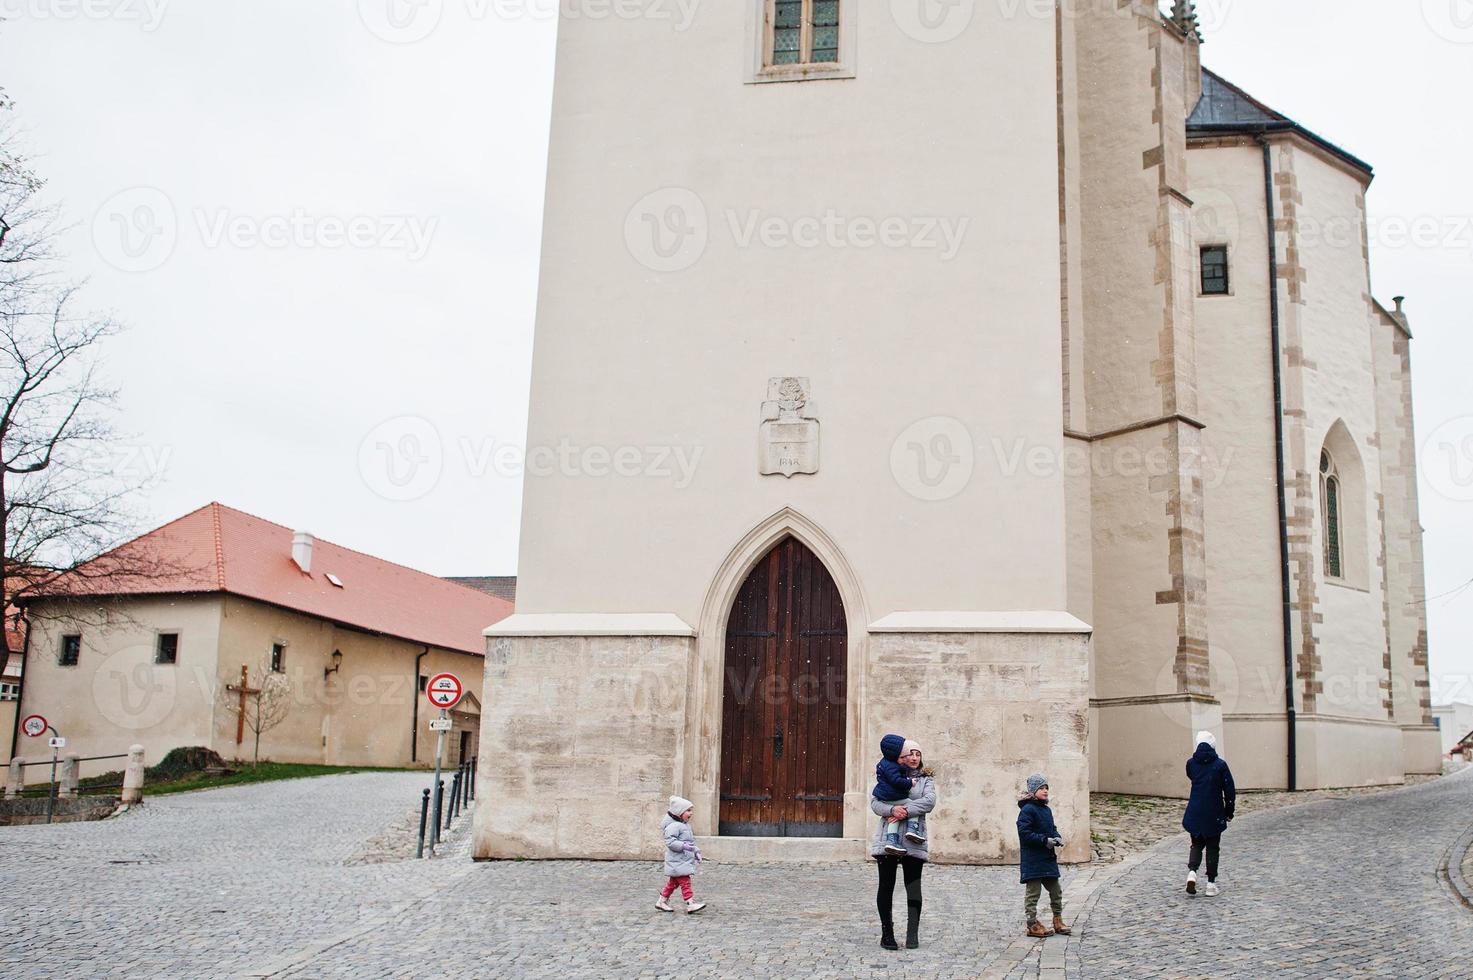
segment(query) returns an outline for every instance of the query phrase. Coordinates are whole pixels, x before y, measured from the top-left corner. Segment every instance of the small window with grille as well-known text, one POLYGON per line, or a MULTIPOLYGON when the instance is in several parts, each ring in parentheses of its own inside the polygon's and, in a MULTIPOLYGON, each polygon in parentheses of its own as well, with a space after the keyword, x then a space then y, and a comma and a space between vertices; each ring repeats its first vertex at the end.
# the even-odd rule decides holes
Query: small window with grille
POLYGON ((172 665, 178 663, 179 633, 159 633, 157 639, 156 655, 155 664, 172 665))
POLYGON ((58 662, 60 666, 66 667, 77 666, 79 660, 81 645, 81 634, 69 634, 61 637, 61 647, 58 662))
POLYGON ((1202 247, 1201 252, 1201 294, 1206 295, 1229 295, 1228 247, 1224 245, 1202 247))

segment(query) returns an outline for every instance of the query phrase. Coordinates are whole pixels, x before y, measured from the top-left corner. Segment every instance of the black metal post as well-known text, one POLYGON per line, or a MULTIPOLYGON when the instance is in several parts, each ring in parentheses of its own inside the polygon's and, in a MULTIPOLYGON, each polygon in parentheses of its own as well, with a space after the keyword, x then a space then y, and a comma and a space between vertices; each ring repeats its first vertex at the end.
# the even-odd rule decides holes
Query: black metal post
POLYGON ((416 859, 423 858, 426 835, 430 790, 427 788, 422 791, 421 810, 418 828, 418 840, 416 852, 416 859))
POLYGON ((444 779, 437 781, 434 802, 434 827, 432 837, 431 854, 435 845, 439 843, 444 790, 444 779))
POLYGON ((470 776, 469 799, 474 801, 475 797, 475 781, 478 757, 473 757, 470 761, 470 776))
POLYGON ((458 797, 459 783, 459 773, 458 770, 452 778, 450 800, 446 812, 446 816, 445 829, 448 831, 455 816, 456 810, 456 801, 458 797))
POLYGON ((466 776, 463 782, 463 798, 462 802, 463 806, 468 807, 471 797, 471 786, 472 782, 471 778, 470 763, 466 762, 466 776))

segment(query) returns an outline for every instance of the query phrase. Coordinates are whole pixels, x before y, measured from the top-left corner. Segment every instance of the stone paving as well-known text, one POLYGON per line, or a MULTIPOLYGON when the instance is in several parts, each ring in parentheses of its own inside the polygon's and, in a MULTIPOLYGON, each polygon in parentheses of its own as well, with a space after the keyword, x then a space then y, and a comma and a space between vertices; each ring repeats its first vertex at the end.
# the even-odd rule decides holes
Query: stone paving
MULTIPOLYGON (((348 866, 345 862, 417 798, 429 776, 415 773, 369 773, 257 784, 157 797, 117 818, 101 822, 0 828, 0 977, 190 977, 237 976, 287 953, 381 920, 444 879, 449 861, 348 866)), ((463 842, 457 867, 471 868, 463 842)))
MULTIPOLYGON (((652 905, 661 877, 655 863, 470 862, 463 822, 438 861, 368 863, 403 851, 386 830, 399 827, 427 777, 419 774, 375 773, 245 786, 155 799, 121 818, 96 824, 0 828, 0 976, 311 977, 863 977, 896 972, 928 977, 1473 977, 1473 913, 1456 903, 1436 872, 1473 823, 1473 773, 1399 791, 1242 816, 1225 839, 1222 897, 1188 899, 1182 888, 1184 849, 1176 836, 1121 862, 1068 870, 1065 883, 1076 936, 1035 942, 1021 937, 1021 891, 1015 868, 928 867, 920 951, 878 949, 871 865, 775 866, 707 865, 697 880, 697 896, 712 904, 698 916, 659 913, 652 905)), ((903 888, 897 886, 896 913, 904 921, 903 888)))
POLYGON ((1435 782, 1372 796, 1310 804, 1239 818, 1224 837, 1219 898, 1189 897, 1184 890, 1186 836, 1163 840, 1101 890, 1081 927, 1066 945, 1065 968, 1069 977, 1376 977, 1473 977, 1473 915, 1455 902, 1436 872, 1450 846, 1473 825, 1473 773, 1465 772, 1435 782))

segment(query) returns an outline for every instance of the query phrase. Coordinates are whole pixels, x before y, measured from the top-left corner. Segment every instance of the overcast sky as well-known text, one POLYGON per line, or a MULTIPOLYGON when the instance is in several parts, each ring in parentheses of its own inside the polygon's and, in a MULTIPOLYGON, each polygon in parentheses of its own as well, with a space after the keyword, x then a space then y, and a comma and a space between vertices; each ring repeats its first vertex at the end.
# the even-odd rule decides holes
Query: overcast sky
MULTIPOLYGON (((161 523, 214 499, 438 575, 515 572, 520 488, 555 31, 548 0, 0 0, 0 82, 17 102, 20 122, 71 228, 65 241, 76 274, 90 277, 87 305, 112 311, 132 327, 108 354, 108 368, 123 393, 122 427, 135 435, 115 462, 161 478, 143 503, 150 523, 161 523), (412 457, 427 461, 412 473, 394 462, 412 457)), ((1434 682, 1443 693, 1473 700, 1473 388, 1468 379, 1473 311, 1473 132, 1463 100, 1473 86, 1473 0, 1200 0, 1207 65, 1378 168, 1370 199, 1374 285, 1380 299, 1406 293, 1415 334, 1414 363, 1434 682)))

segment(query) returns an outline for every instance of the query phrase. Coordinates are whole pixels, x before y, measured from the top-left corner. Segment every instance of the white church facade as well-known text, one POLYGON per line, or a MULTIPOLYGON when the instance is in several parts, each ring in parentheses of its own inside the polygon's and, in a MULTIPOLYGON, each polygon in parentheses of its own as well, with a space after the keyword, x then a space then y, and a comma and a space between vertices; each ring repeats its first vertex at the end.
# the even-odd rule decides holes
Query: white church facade
POLYGON ((1089 859, 1089 790, 1180 795, 1194 731, 1214 729, 1243 788, 1388 784, 1441 765, 1429 697, 1406 317, 1372 298, 1365 230, 1370 167, 1200 67, 1200 37, 1187 5, 1077 0, 1044 15, 977 3, 960 26, 848 0, 745 0, 703 5, 687 24, 654 17, 560 23, 528 447, 549 447, 559 464, 526 479, 516 614, 489 629, 480 749, 497 786, 476 817, 476 857, 640 858, 658 853, 657 821, 671 793, 690 798, 707 853, 757 859, 863 853, 880 736, 896 731, 922 744, 943 799, 931 826, 936 860, 980 863, 1016 860, 1015 791, 1030 771, 1047 772, 1068 861, 1089 859))

